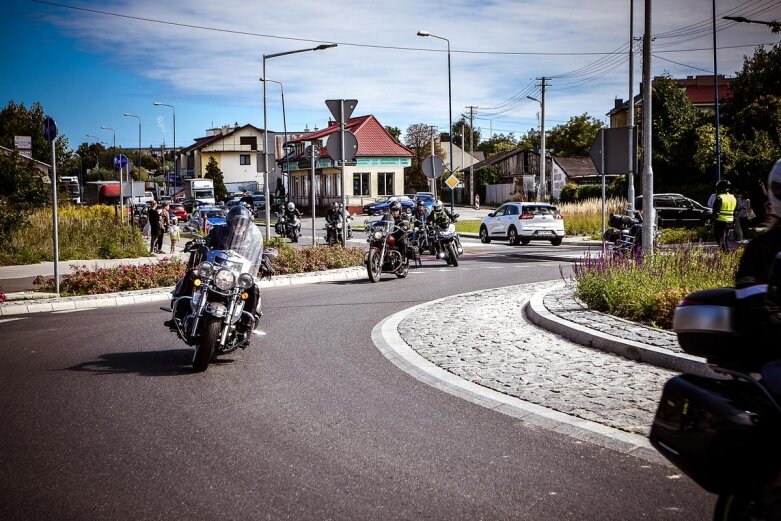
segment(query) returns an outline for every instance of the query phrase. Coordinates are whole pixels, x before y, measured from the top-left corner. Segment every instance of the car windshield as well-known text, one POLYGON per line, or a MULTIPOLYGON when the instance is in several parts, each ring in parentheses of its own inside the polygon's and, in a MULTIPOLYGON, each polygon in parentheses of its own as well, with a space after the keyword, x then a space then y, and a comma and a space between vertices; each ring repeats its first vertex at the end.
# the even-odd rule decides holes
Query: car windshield
POLYGON ((523 206, 523 214, 542 215, 554 215, 556 212, 554 207, 548 206, 539 205, 537 206, 523 206))
POLYGON ((220 218, 225 219, 226 217, 225 213, 220 210, 208 210, 206 211, 200 212, 208 218, 220 218))

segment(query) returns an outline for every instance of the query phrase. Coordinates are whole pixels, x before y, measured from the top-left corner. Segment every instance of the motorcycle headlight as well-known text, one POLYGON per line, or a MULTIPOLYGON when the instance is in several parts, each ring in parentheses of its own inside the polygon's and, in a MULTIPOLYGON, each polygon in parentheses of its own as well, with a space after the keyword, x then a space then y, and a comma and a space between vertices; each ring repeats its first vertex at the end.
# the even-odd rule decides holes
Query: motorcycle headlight
POLYGON ((337 223, 336 227, 338 228, 336 229, 342 229, 343 226, 341 222, 337 223))
POLYGON ((227 269, 223 269, 218 271, 214 279, 214 283, 217 288, 223 291, 227 291, 233 288, 236 282, 236 278, 235 274, 231 271, 227 269))
POLYGON ((374 239, 378 240, 381 239, 383 235, 381 231, 375 231, 373 235, 374 239))
POLYGON ((239 276, 238 280, 238 284, 241 288, 245 289, 251 286, 254 282, 253 276, 248 273, 244 273, 239 276))
POLYGON ((209 262, 202 262, 197 269, 197 276, 203 279, 208 279, 212 274, 214 269, 213 265, 209 262))

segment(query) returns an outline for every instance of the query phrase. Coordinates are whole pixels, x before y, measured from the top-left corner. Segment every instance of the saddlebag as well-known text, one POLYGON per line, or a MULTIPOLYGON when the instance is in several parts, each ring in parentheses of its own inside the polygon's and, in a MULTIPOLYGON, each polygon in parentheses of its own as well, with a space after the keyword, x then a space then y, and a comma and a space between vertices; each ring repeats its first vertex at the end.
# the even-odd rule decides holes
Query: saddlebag
POLYGON ((699 291, 686 296, 675 310, 673 322, 673 329, 677 335, 679 343, 684 352, 693 355, 715 360, 730 360, 739 357, 742 350, 745 355, 745 346, 741 346, 735 334, 734 313, 736 304, 734 288, 719 288, 699 291))
POLYGON ((740 494, 756 491, 775 477, 779 467, 779 451, 777 446, 779 438, 778 413, 754 384, 745 381, 716 379, 684 374, 670 379, 666 384, 651 428, 650 441, 653 446, 705 490, 718 494, 740 494))

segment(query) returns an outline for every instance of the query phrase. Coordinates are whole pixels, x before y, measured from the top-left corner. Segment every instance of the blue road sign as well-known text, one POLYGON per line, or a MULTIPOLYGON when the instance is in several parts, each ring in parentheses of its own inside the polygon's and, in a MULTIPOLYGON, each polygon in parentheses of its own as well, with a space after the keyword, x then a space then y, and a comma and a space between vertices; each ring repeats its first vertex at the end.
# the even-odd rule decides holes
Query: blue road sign
POLYGON ((55 121, 51 117, 47 117, 42 121, 43 132, 45 139, 50 142, 54 141, 58 134, 57 126, 55 121))
POLYGON ((126 167, 128 163, 128 159, 125 155, 121 154, 119 154, 114 156, 113 161, 114 167, 117 169, 122 169, 126 167))

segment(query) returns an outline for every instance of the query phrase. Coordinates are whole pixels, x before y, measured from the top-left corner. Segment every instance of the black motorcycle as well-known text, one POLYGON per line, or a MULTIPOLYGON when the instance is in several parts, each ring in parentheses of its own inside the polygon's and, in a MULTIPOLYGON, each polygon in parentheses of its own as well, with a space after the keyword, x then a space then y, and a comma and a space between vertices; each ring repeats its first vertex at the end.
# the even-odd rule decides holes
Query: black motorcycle
POLYGON ((434 247, 434 255, 439 259, 445 260, 447 264, 456 267, 458 266, 458 258, 463 252, 459 236, 455 229, 455 224, 458 214, 454 214, 451 222, 438 224, 434 223, 431 227, 433 234, 432 243, 434 247))
POLYGON ((283 213, 276 212, 277 221, 275 227, 275 233, 280 236, 288 238, 292 243, 297 243, 299 239, 301 231, 301 226, 300 219, 294 217, 292 220, 285 217, 283 213))
POLYGON ((416 246, 409 244, 405 251, 396 236, 408 234, 409 224, 396 225, 393 221, 384 220, 370 222, 366 220, 367 240, 369 244, 369 249, 365 256, 364 261, 371 282, 379 282, 382 273, 393 273, 399 278, 404 278, 408 274, 410 257, 414 258, 419 257, 416 246))
POLYGON ((634 215, 617 215, 611 213, 608 220, 608 224, 611 228, 606 229, 604 233, 603 238, 607 246, 607 251, 615 256, 627 258, 633 258, 638 255, 642 248, 642 217, 640 213, 635 210, 634 215))
POLYGON ((347 229, 347 238, 348 240, 352 238, 351 222, 352 218, 347 214, 346 226, 345 226, 343 213, 339 212, 335 217, 326 219, 326 243, 329 245, 342 244, 344 241, 344 230, 347 229))
POLYGON ((734 328, 736 298, 734 288, 721 288, 695 292, 687 296, 675 310, 674 328, 682 348, 686 353, 706 358, 714 374, 709 376, 685 374, 674 377, 666 383, 650 433, 650 441, 656 449, 704 489, 719 496, 714 515, 715 520, 745 520, 778 519, 781 514, 781 489, 770 492, 777 482, 781 468, 781 452, 778 445, 781 435, 781 362, 748 356, 752 347, 734 328), (775 500, 776 507, 767 507, 775 500))

